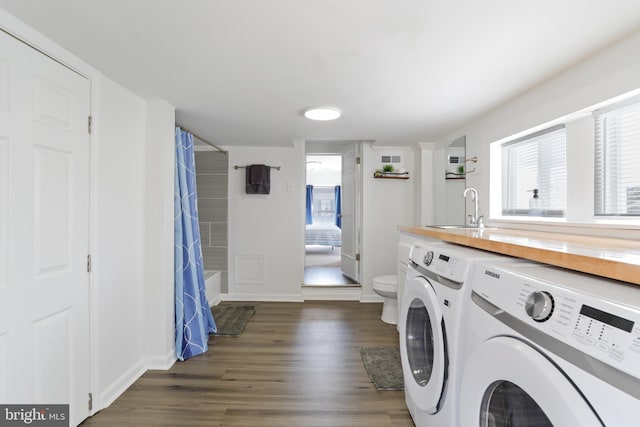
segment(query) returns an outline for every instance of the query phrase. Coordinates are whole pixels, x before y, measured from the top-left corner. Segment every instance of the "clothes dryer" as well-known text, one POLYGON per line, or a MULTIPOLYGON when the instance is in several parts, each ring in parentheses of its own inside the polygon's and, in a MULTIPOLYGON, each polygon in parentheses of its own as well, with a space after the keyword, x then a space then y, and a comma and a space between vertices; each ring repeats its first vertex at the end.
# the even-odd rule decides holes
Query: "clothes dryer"
POLYGON ((630 427, 637 426, 640 412, 640 287, 633 285, 543 265, 491 264, 478 264, 472 279, 472 303, 468 306, 466 346, 468 350, 460 383, 459 420, 461 427, 500 427, 517 425, 522 427, 571 426, 589 427, 594 426, 630 427))
POLYGON ((510 258, 462 246, 439 242, 418 242, 413 245, 410 253, 406 276, 406 282, 399 315, 400 348, 405 387, 405 398, 408 408, 417 427, 451 427, 457 425, 456 397, 459 378, 458 369, 458 351, 462 318, 469 303, 471 289, 466 280, 473 271, 474 262, 485 260, 504 261, 510 258))

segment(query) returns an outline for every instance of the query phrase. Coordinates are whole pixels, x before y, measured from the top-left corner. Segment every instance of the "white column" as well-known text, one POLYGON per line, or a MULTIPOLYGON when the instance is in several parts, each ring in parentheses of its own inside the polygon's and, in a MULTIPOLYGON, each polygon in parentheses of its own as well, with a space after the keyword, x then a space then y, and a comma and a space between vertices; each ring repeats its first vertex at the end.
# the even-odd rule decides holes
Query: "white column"
POLYGON ((145 164, 145 219, 144 242, 145 282, 143 290, 145 332, 144 343, 148 369, 167 369, 176 361, 174 335, 175 322, 174 285, 174 237, 173 230, 174 204, 175 122, 175 108, 164 100, 152 100, 147 103, 146 149, 145 164))
POLYGON ((422 142, 418 144, 420 148, 419 163, 417 170, 420 170, 419 183, 418 187, 419 197, 415 200, 418 200, 419 209, 417 218, 419 222, 415 225, 427 225, 434 224, 435 220, 435 208, 434 203, 436 203, 433 171, 434 163, 434 154, 436 146, 435 143, 422 142))

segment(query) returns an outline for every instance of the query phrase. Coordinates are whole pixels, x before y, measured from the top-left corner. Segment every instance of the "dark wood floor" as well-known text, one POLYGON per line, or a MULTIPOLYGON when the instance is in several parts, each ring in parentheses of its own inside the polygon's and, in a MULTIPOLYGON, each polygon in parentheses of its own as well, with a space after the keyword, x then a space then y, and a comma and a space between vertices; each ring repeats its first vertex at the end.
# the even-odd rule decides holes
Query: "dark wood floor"
POLYGON ((342 274, 341 267, 311 266, 313 267, 305 267, 304 272, 304 286, 359 286, 359 284, 351 279, 342 274))
POLYGON ((313 301, 302 303, 254 303, 256 311, 241 337, 210 337, 208 354, 175 364, 169 371, 149 371, 109 407, 83 422, 83 426, 270 426, 368 426, 413 426, 402 391, 376 391, 361 363, 360 346, 398 345, 396 326, 383 323, 380 319, 381 304, 363 304, 356 302, 313 301))

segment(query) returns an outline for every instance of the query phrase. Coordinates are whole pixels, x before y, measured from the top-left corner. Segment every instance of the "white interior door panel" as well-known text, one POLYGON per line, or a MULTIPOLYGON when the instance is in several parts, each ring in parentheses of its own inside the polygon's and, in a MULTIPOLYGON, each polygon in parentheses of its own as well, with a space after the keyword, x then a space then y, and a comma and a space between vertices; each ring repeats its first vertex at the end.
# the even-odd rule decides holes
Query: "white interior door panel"
POLYGON ((359 168, 357 161, 359 154, 359 147, 356 143, 348 145, 342 154, 342 194, 341 255, 341 266, 343 274, 359 283, 359 229, 360 225, 359 216, 359 190, 358 186, 359 172, 359 168))
POLYGON ((89 246, 89 169, 90 137, 87 126, 90 109, 90 83, 87 79, 0 30, 0 402, 21 404, 70 404, 70 425, 76 425, 88 416, 88 395, 90 388, 89 321, 89 276, 86 265, 89 246))

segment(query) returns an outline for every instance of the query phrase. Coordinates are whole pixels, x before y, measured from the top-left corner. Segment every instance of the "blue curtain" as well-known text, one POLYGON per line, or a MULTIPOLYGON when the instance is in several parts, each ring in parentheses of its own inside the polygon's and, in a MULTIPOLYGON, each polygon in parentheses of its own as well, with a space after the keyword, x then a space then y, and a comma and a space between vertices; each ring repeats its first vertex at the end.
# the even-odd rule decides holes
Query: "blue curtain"
POLYGON ((341 228, 341 187, 340 185, 336 185, 334 189, 335 195, 335 210, 336 214, 335 219, 335 225, 340 228, 341 228))
POLYGON ((193 145, 193 135, 177 127, 175 133, 176 157, 174 193, 174 243, 175 281, 176 350, 177 357, 181 361, 206 352, 208 348, 208 334, 216 332, 217 328, 205 296, 203 262, 198 221, 195 173, 195 161, 193 145))
POLYGON ((306 188, 306 224, 312 224, 313 222, 313 186, 311 185, 307 185, 306 188))

